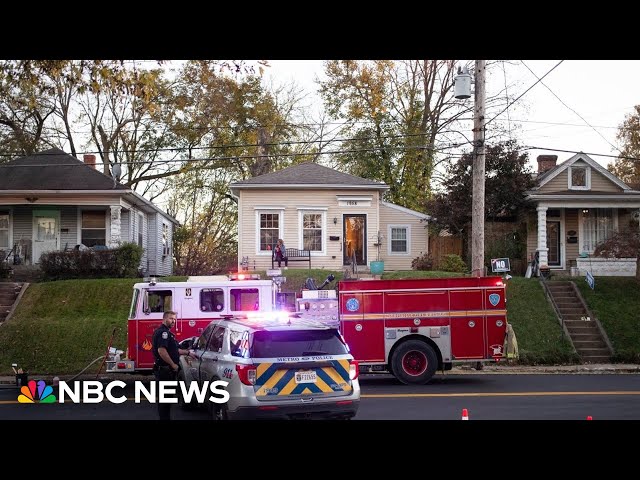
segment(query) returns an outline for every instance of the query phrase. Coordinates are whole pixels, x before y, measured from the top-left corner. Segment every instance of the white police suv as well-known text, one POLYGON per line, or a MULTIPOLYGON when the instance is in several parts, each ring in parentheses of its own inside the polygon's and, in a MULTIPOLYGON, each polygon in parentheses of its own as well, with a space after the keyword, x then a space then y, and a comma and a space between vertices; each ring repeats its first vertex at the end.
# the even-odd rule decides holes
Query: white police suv
MULTIPOLYGON (((206 327, 201 336, 182 341, 181 348, 193 348, 193 355, 181 357, 179 379, 186 382, 197 381, 200 385, 218 380, 230 382, 226 388, 230 400, 222 404, 207 402, 214 419, 274 418, 291 419, 322 418, 348 419, 356 415, 359 404, 360 390, 358 379, 358 366, 337 328, 310 320, 297 318, 284 312, 264 312, 246 318, 232 317, 213 321, 206 327)), ((183 409, 195 406, 180 399, 183 409)))

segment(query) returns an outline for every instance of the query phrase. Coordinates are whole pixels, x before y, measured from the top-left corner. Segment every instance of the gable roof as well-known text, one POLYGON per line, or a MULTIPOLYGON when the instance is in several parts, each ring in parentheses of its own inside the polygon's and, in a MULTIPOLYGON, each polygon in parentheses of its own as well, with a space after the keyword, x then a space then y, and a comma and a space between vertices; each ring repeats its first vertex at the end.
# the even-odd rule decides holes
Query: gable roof
POLYGON ((562 163, 538 176, 537 181, 538 185, 533 189, 535 190, 539 189, 558 175, 566 170, 577 161, 582 160, 594 169, 607 178, 613 183, 625 191, 632 191, 632 189, 616 176, 611 173, 584 153, 580 152, 562 163))
POLYGON ((33 191, 44 190, 129 190, 129 188, 117 182, 114 183, 114 179, 57 148, 53 148, 28 156, 22 157, 0 165, 0 190, 28 190, 33 191))
POLYGON ((381 204, 382 205, 401 212, 426 220, 430 220, 431 216, 417 211, 388 202, 382 201, 381 204))
POLYGON ((388 190, 389 186, 383 183, 348 174, 311 162, 306 162, 274 172, 232 183, 231 187, 232 191, 247 188, 260 188, 273 189, 310 187, 321 188, 336 188, 388 190))
POLYGON ((22 157, 6 163, 0 164, 0 195, 5 194, 10 195, 19 192, 29 192, 48 191, 62 194, 66 192, 85 193, 89 194, 99 192, 113 193, 126 198, 130 202, 148 213, 158 212, 173 223, 179 224, 178 220, 163 211, 157 206, 128 187, 117 182, 113 178, 106 175, 56 147, 28 156, 22 157))

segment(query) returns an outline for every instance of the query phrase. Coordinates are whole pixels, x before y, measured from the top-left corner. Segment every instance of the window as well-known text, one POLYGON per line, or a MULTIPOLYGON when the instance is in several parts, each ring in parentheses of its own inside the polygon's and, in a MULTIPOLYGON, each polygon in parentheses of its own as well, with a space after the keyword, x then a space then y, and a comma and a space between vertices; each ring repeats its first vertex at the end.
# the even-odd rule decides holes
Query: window
POLYGON ((0 212, 0 249, 5 250, 9 250, 10 245, 9 234, 9 214, 6 212, 0 212))
POLYGON ((211 334, 213 330, 216 325, 212 323, 207 326, 204 331, 198 339, 196 348, 203 351, 207 343, 207 340, 211 334))
POLYGON ((207 351, 217 352, 221 352, 223 344, 224 332, 225 331, 223 327, 217 326, 213 331, 207 345, 207 351))
POLYGON ((231 311, 255 311, 259 310, 259 292, 257 288, 232 288, 230 291, 230 303, 229 307, 231 311))
POLYGON ((148 291, 148 304, 147 309, 151 312, 161 313, 172 310, 172 290, 158 290, 154 291, 148 291))
POLYGON ((93 247, 97 245, 106 246, 106 224, 105 211, 93 210, 84 210, 82 214, 81 239, 81 243, 88 247, 93 247))
POLYGON ((582 230, 581 234, 582 242, 582 251, 592 253, 597 245, 611 237, 614 232, 614 218, 613 209, 596 209, 591 208, 582 210, 582 230))
POLYGON ((324 330, 274 331, 261 330, 254 333, 251 356, 255 358, 294 357, 323 354, 328 355, 341 355, 349 352, 340 338, 339 332, 333 328, 324 330))
POLYGON ((230 354, 234 356, 243 358, 248 356, 248 338, 249 336, 247 331, 243 331, 229 330, 230 354))
POLYGON ((590 189, 590 168, 585 166, 570 166, 568 174, 568 188, 575 190, 586 190, 590 189))
POLYGON ((323 213, 303 213, 302 218, 302 237, 303 243, 302 248, 309 251, 322 252, 323 250, 323 213))
POLYGON ((143 227, 144 223, 143 222, 144 218, 142 214, 138 214, 138 231, 137 229, 138 236, 137 241, 139 246, 143 248, 143 227))
POLYGON ((201 311, 206 312, 218 312, 224 310, 224 292, 222 289, 214 288, 202 288, 200 295, 200 307, 201 311))
POLYGON ((134 289, 134 293, 130 309, 129 317, 130 319, 135 318, 136 313, 136 309, 140 291, 139 289, 134 289))
POLYGON ((272 248, 274 247, 280 237, 280 213, 259 213, 259 251, 271 253, 272 248))
POLYGON ((169 232, 169 227, 168 225, 163 223, 162 226, 162 253, 163 257, 168 256, 170 253, 169 232))
POLYGON ((389 237, 388 254, 410 254, 410 227, 407 225, 390 225, 388 239, 389 237))

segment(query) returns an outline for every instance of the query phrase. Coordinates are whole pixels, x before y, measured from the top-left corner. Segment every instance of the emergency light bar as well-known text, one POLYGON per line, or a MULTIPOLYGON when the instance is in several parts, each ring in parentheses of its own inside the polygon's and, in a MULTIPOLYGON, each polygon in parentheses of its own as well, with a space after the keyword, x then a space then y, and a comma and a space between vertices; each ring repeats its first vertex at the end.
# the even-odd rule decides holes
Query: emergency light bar
POLYGON ((250 274, 237 273, 233 274, 229 274, 229 280, 260 280, 260 275, 258 274, 250 274))

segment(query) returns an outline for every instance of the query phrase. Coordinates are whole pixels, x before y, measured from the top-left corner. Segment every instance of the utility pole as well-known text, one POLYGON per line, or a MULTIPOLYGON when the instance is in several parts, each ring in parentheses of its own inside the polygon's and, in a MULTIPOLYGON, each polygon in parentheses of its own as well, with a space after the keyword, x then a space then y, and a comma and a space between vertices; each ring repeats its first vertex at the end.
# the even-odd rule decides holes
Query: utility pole
POLYGON ((471 274, 475 276, 484 276, 485 272, 484 261, 485 185, 485 79, 486 60, 475 60, 475 85, 474 126, 473 130, 474 138, 473 186, 472 207, 472 263, 471 274))

